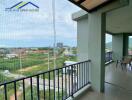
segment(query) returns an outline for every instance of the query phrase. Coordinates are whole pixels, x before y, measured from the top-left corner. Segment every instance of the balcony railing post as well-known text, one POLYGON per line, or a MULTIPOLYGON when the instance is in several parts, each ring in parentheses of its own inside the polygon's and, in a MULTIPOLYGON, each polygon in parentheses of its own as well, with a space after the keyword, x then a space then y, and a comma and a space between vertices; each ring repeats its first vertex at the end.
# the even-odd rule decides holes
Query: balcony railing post
POLYGON ((49 82, 49 100, 50 100, 51 96, 50 98, 51 93, 50 88, 50 71, 49 74, 49 80, 48 78, 49 82))
POLYGON ((30 82, 31 88, 30 86, 31 90, 31 100, 33 100, 33 88, 32 81, 32 77, 30 78, 30 82))
POLYGON ((4 86, 4 90, 5 96, 5 100, 7 100, 7 88, 5 83, 4 86))
POLYGON ((65 67, 65 100, 67 97, 67 92, 68 94, 67 89, 67 69, 66 68, 68 67, 65 67))
POLYGON ((61 71, 62 78, 61 82, 62 80, 62 100, 63 100, 63 67, 61 71))
POLYGON ((73 99, 73 87, 74 89, 73 82, 73 64, 71 67, 71 86, 72 84, 71 91, 71 95, 73 99))
POLYGON ((68 96, 72 95, 71 94, 71 83, 70 70, 70 65, 68 68, 68 83, 69 87, 68 85, 69 91, 69 95, 68 96))
POLYGON ((25 80, 23 78, 23 100, 25 100, 25 80))
POLYGON ((44 100, 45 100, 45 72, 43 75, 43 87, 44 95, 43 93, 44 97, 44 100))
POLYGON ((57 74, 58 78, 58 100, 60 100, 60 96, 59 85, 60 81, 59 83, 59 68, 58 71, 58 76, 57 74))
POLYGON ((77 87, 76 92, 78 90, 79 86, 78 82, 79 78, 78 80, 79 77, 79 74, 78 69, 79 71, 78 65, 77 63, 77 87))
POLYGON ((16 80, 14 83, 14 92, 15 100, 17 100, 17 93, 16 84, 16 80))
POLYGON ((37 77, 37 96, 38 100, 40 100, 40 96, 39 87, 39 74, 37 77))
MULTIPOLYGON (((55 69, 53 72, 53 83, 54 95, 54 100, 56 100, 56 90, 55 92, 56 88, 56 80, 55 82, 56 78, 55 75, 56 77, 55 73, 55 69)), ((45 99, 44 98, 44 100, 45 100, 45 99)))

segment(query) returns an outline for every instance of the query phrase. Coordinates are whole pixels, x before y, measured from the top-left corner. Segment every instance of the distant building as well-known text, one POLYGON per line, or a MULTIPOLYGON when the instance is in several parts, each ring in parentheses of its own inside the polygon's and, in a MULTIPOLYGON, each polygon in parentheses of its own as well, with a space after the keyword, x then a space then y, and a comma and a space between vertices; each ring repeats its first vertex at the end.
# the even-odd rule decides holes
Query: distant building
POLYGON ((0 48, 0 54, 4 54, 8 53, 8 50, 5 48, 0 48))
POLYGON ((41 54, 44 53, 48 53, 50 51, 48 50, 27 50, 26 53, 36 53, 37 55, 37 53, 41 54))
POLYGON ((5 54, 9 53, 7 49, 3 48, 0 48, 0 57, 4 57, 5 55, 5 54))
POLYGON ((24 55, 25 54, 27 49, 25 48, 13 48, 9 49, 9 54, 19 54, 24 55))
POLYGON ((19 57, 18 56, 18 54, 6 54, 6 58, 10 58, 8 59, 13 58, 19 57))
POLYGON ((38 48, 29 48, 32 50, 38 50, 38 48))
POLYGON ((63 43, 59 42, 61 43, 57 43, 57 48, 63 48, 63 43))

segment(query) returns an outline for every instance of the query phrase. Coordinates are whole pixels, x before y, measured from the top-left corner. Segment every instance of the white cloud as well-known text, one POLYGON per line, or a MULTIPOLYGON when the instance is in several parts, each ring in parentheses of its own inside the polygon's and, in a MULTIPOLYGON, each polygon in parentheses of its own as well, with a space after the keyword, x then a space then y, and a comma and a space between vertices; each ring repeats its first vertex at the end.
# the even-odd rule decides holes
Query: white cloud
POLYGON ((9 47, 8 45, 0 45, 0 48, 4 48, 9 47))

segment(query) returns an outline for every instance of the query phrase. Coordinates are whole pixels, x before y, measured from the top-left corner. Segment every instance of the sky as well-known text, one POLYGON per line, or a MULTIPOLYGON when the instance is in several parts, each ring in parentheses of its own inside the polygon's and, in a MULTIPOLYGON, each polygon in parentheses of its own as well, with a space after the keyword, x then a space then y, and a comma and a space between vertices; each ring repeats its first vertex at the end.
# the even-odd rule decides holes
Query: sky
MULTIPOLYGON (((18 12, 14 11, 14 12, 5 11, 5 8, 8 8, 21 1, 22 0, 1 0, 0 3, 0 47, 44 47, 53 46, 54 40, 53 36, 53 31, 52 12, 52 8, 51 4, 52 4, 51 0, 30 0, 30 1, 31 2, 39 6, 39 12, 18 12)), ((62 42, 66 45, 73 46, 77 46, 77 27, 76 22, 71 19, 71 14, 81 9, 71 3, 67 0, 56 0, 56 32, 57 42, 62 42)), ((107 42, 111 41, 111 37, 109 36, 107 36, 107 42)), ((29 2, 29 1, 29 0, 24 0, 22 1, 29 2)), ((32 6, 28 4, 27 8, 32 6)))
POLYGON ((106 43, 112 42, 112 35, 108 34, 106 34, 106 43))

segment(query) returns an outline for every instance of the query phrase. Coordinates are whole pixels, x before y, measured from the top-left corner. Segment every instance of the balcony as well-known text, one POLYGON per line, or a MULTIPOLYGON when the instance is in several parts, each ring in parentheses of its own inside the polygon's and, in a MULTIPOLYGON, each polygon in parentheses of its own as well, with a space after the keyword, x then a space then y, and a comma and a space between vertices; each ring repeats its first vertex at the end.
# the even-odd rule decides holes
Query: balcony
POLYGON ((40 73, 36 74, 31 76, 25 77, 8 82, 1 84, 0 85, 0 100, 64 100, 70 97, 73 97, 74 94, 89 84, 90 84, 89 74, 90 66, 90 60, 82 62, 81 62, 71 65, 60 68, 55 69, 40 73), (81 71, 83 72, 80 72, 81 71), (10 90, 12 91, 9 91, 10 90))
POLYGON ((113 57, 115 61, 124 57, 128 55, 128 36, 132 36, 131 32, 132 32, 131 28, 132 24, 130 18, 131 18, 132 2, 127 0, 116 0, 108 5, 103 6, 104 2, 98 4, 88 9, 88 5, 86 2, 90 1, 90 0, 74 0, 75 2, 78 1, 79 5, 84 7, 80 7, 90 12, 90 10, 95 12, 89 13, 84 11, 80 11, 72 16, 73 20, 77 21, 78 43, 78 58, 81 62, 71 65, 51 70, 26 77, 22 77, 22 78, 0 84, 0 100, 42 100, 40 99, 49 100, 65 100, 71 98, 77 100, 116 100, 131 100, 131 90, 132 92, 131 85, 131 71, 126 71, 121 69, 120 67, 116 68, 115 63, 110 64, 112 65, 105 66, 105 63, 112 61, 112 53, 114 53, 114 57, 113 57), (105 35, 108 31, 112 35, 113 39, 112 47, 113 51, 105 54, 105 35), (93 91, 90 90, 86 91, 83 89, 88 89, 89 85, 93 91), (90 58, 92 60, 84 61, 83 60, 90 58), (99 9, 93 9, 98 8, 101 4, 102 7, 99 9), (86 5, 82 4, 83 1, 85 1, 86 5), (81 95, 76 96, 80 91, 81 95))
POLYGON ((116 69, 116 63, 112 63, 106 66, 105 75, 106 73, 105 82, 105 93, 101 93, 93 91, 94 90, 89 90, 87 91, 77 99, 75 100, 131 100, 132 96, 131 93, 132 95, 132 84, 131 86, 132 82, 132 71, 128 69, 126 72, 126 70, 122 70, 122 69, 119 65, 116 69))
MULTIPOLYGON (((0 84, 0 92, 1 90, 0 96, 0 100, 24 100, 28 99, 32 100, 35 99, 42 100, 40 99, 59 100, 65 100, 65 99, 73 97, 76 94, 78 94, 78 92, 86 87, 89 87, 90 85, 90 65, 91 61, 89 60, 87 61, 85 61, 74 64, 73 65, 65 66, 64 67, 51 70, 33 75, 32 76, 24 77, 8 82, 6 82, 2 84, 0 84), (11 92, 8 90, 12 90, 11 92)), ((108 63, 112 61, 112 52, 106 52, 106 63, 108 63)))

